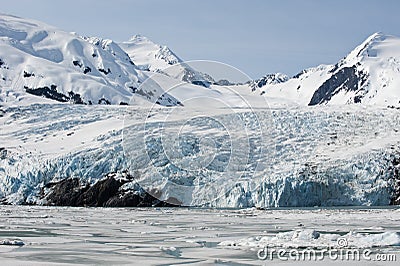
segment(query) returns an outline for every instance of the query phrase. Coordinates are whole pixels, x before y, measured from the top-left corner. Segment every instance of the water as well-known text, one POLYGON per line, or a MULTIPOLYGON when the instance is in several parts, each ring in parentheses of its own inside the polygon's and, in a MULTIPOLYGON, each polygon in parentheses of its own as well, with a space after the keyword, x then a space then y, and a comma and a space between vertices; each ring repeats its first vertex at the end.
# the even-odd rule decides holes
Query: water
MULTIPOLYGON (((267 210, 245 209, 241 210, 235 209, 200 209, 118 208, 113 209, 97 208, 84 208, 21 206, 0 206, 0 241, 6 239, 18 239, 24 242, 23 246, 0 245, 0 260, 2 265, 138 265, 216 265, 250 265, 271 264, 273 261, 263 261, 257 258, 258 247, 240 246, 233 247, 218 245, 225 241, 235 241, 252 237, 272 236, 278 233, 296 230, 315 229, 321 234, 337 234, 344 235, 351 231, 369 235, 387 232, 400 232, 400 208, 340 208, 322 209, 318 208, 296 209, 275 209, 267 210)), ((389 245, 385 247, 370 247, 374 255, 380 252, 395 254, 400 261, 400 246, 389 245)), ((352 265, 396 265, 395 262, 362 261, 356 262, 351 261, 352 265)), ((288 265, 308 264, 308 262, 282 261, 275 258, 273 262, 288 265)), ((343 261, 335 261, 325 258, 324 264, 343 264, 343 261)))

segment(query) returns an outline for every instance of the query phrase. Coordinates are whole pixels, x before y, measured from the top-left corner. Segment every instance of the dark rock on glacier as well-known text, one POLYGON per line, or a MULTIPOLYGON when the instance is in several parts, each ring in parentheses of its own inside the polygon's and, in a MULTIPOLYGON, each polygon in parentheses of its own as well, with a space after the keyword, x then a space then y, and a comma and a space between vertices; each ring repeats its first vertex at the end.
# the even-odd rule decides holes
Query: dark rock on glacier
POLYGON ((76 178, 69 178, 61 181, 57 183, 50 183, 45 186, 45 188, 50 188, 50 193, 46 197, 47 205, 56 206, 77 206, 78 199, 87 188, 88 187, 81 187, 80 179, 76 178))
POLYGON ((131 178, 124 180, 118 180, 109 174, 107 178, 98 181, 92 185, 85 183, 76 178, 68 178, 56 183, 48 183, 45 187, 48 191, 46 192, 42 191, 42 198, 44 199, 45 205, 56 206, 71 206, 100 207, 172 207, 182 205, 177 199, 171 198, 164 202, 157 198, 163 196, 161 192, 155 190, 148 192, 143 190, 137 183, 134 190, 126 190, 122 189, 123 185, 131 181, 131 178))
POLYGON ((142 200, 142 199, 138 193, 133 192, 129 192, 122 195, 117 195, 108 199, 104 206, 107 207, 126 207, 139 206, 142 200))
POLYGON ((108 199, 116 195, 122 183, 116 180, 112 177, 109 177, 104 180, 101 180, 97 182, 92 186, 81 194, 78 198, 76 204, 79 206, 87 206, 102 207, 108 199))
POLYGON ((6 148, 2 147, 0 147, 0 159, 2 160, 6 159, 7 155, 8 152, 6 148))
POLYGON ((109 199, 104 205, 104 207, 175 207, 180 205, 180 202, 171 198, 166 201, 161 201, 153 196, 146 192, 130 191, 123 194, 121 193, 109 199))
POLYGON ((392 167, 389 168, 390 173, 392 177, 393 189, 393 197, 391 201, 391 205, 400 205, 400 151, 393 155, 391 159, 392 167))

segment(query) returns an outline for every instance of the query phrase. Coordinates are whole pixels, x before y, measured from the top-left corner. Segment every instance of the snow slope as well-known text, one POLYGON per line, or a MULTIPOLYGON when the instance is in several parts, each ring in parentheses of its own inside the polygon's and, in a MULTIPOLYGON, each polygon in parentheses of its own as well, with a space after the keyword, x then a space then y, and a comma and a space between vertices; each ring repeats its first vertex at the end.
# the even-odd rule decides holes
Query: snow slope
POLYGON ((376 33, 371 36, 342 60, 335 65, 322 65, 318 67, 304 70, 294 77, 285 82, 277 84, 272 84, 268 83, 260 89, 268 97, 279 97, 291 100, 301 105, 334 104, 332 105, 359 103, 386 106, 400 106, 400 38, 380 33, 376 33))
MULTIPOLYGON (((29 98, 33 95, 48 98, 62 102, 93 104, 126 104, 136 98, 144 98, 153 103, 158 100, 154 95, 163 95, 164 91, 150 94, 144 91, 139 95, 133 93, 148 76, 135 66, 128 56, 117 44, 110 40, 104 40, 96 38, 84 38, 72 33, 65 32, 37 21, 6 15, 0 15, 0 101, 20 104, 29 98)), ((169 98, 172 103, 178 101, 166 94, 160 103, 169 98)), ((35 102, 41 102, 37 97, 35 102)))
POLYGON ((175 55, 168 47, 159 45, 156 44, 144 36, 140 35, 136 35, 131 37, 129 41, 120 43, 120 47, 125 50, 135 64, 142 69, 151 71, 156 72, 162 71, 172 65, 182 62, 182 60, 175 55))
POLYGON ((135 35, 130 40, 119 44, 130 57, 132 60, 140 69, 165 74, 175 79, 208 87, 211 83, 215 83, 212 77, 197 71, 188 65, 166 46, 163 46, 156 44, 147 38, 141 35, 135 35))

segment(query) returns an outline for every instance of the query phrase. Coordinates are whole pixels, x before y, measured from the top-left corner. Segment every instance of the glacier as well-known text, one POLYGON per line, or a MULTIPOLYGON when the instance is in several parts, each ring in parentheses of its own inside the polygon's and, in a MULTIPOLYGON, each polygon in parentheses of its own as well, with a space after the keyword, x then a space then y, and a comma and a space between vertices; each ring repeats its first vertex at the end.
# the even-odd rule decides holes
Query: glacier
POLYGON ((4 202, 15 204, 46 204, 40 196, 46 184, 67 178, 78 178, 92 184, 104 178, 107 174, 129 172, 136 178, 123 188, 137 189, 136 183, 147 191, 162 191, 161 195, 157 195, 161 200, 176 199, 184 206, 233 207, 277 207, 365 205, 388 205, 394 202, 399 178, 399 111, 395 109, 371 107, 306 107, 247 110, 242 108, 233 111, 224 109, 214 110, 214 115, 198 116, 188 113, 184 107, 162 108, 155 113, 151 109, 136 107, 101 106, 95 107, 73 105, 36 104, 27 106, 6 108, 0 120, 1 124, 0 194, 4 202))

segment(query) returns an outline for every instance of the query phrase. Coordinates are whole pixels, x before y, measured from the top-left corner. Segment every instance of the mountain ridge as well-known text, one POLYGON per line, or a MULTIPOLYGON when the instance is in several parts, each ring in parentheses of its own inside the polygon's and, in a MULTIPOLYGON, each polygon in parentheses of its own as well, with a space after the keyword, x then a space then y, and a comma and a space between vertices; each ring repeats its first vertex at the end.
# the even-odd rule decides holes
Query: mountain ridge
MULTIPOLYGON (((244 84, 234 84, 225 79, 217 83, 212 76, 198 71, 185 62, 166 46, 160 45, 141 35, 135 35, 125 42, 118 43, 108 39, 81 36, 75 33, 69 33, 35 20, 25 19, 10 15, 0 14, 0 100, 4 102, 14 102, 18 104, 40 101, 36 96, 53 100, 78 104, 108 104, 121 105, 134 104, 138 105, 157 104, 165 106, 175 106, 180 104, 179 95, 172 96, 167 93, 162 84, 149 88, 140 85, 155 73, 172 79, 217 90, 222 87, 231 87, 237 89, 240 94, 246 90, 260 94, 267 99, 280 99, 299 105, 319 105, 368 104, 384 106, 400 106, 400 61, 400 38, 382 33, 373 34, 336 64, 319 66, 303 70, 292 78, 280 73, 268 74, 261 78, 244 84)), ((208 95, 207 91, 201 90, 204 95, 208 95)))
POLYGON ((278 97, 286 97, 302 105, 333 104, 351 104, 356 103, 371 104, 375 104, 383 106, 400 106, 400 90, 396 89, 400 87, 400 38, 390 35, 386 35, 382 33, 375 33, 368 38, 337 63, 333 65, 321 65, 315 68, 306 69, 285 82, 277 84, 266 84, 261 88, 261 93, 267 96, 278 97))
POLYGON ((6 15, 0 15, 0 57, 1 61, 0 76, 0 99, 4 102, 14 102, 19 105, 23 102, 39 101, 39 98, 31 99, 30 95, 39 96, 52 99, 61 102, 67 102, 83 104, 125 104, 138 102, 139 104, 147 101, 151 103, 157 102, 161 105, 168 105, 172 102, 179 102, 159 88, 155 91, 147 91, 144 87, 141 94, 133 93, 143 81, 147 79, 148 75, 136 67, 125 52, 114 41, 93 37, 83 37, 73 33, 69 33, 43 23, 6 15))

